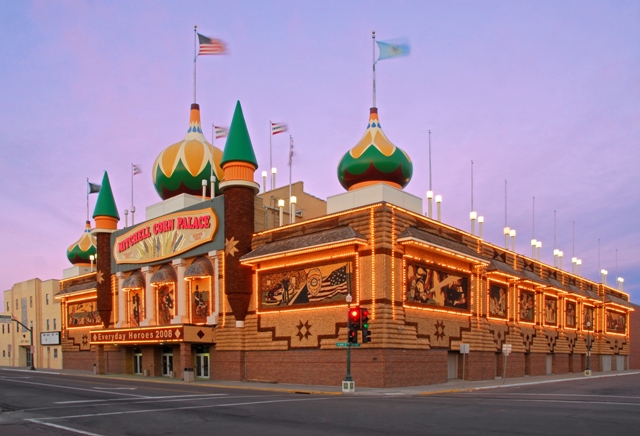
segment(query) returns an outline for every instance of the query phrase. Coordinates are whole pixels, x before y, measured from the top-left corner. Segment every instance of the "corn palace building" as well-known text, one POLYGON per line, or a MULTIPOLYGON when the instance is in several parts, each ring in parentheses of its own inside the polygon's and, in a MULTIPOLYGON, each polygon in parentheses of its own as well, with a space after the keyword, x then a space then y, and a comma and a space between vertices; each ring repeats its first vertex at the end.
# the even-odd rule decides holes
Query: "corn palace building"
POLYGON ((241 106, 237 103, 224 152, 215 148, 202 136, 199 107, 193 104, 187 137, 161 152, 153 167, 153 182, 163 201, 148 208, 146 222, 118 229, 119 216, 106 172, 95 208, 96 271, 62 279, 57 297, 62 302, 64 367, 118 373, 227 380, 254 380, 322 385, 338 385, 345 376, 346 351, 335 344, 347 340, 347 297, 370 312, 372 341, 352 350, 352 374, 359 386, 388 387, 442 383, 462 376, 461 344, 469 344, 465 371, 467 380, 492 379, 504 373, 503 344, 512 345, 506 368, 506 377, 585 371, 588 347, 591 343, 590 367, 595 371, 628 369, 630 302, 625 293, 495 245, 469 233, 424 216, 421 199, 403 191, 414 171, 409 156, 388 139, 381 128, 377 108, 371 108, 366 133, 357 145, 345 153, 338 166, 339 181, 347 191, 327 199, 327 213, 265 229, 265 214, 274 212, 263 204, 255 178, 257 163, 241 106), (209 197, 202 197, 202 180, 209 180, 213 168, 215 179, 209 197))

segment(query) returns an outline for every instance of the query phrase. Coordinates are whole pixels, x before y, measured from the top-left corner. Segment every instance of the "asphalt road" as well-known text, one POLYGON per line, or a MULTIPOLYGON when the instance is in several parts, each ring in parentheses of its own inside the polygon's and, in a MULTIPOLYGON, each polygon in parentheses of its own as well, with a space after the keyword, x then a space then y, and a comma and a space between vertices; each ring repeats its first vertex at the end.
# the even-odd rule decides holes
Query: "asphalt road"
POLYGON ((204 384, 164 383, 138 379, 118 379, 49 374, 40 371, 32 372, 0 371, 0 435, 190 435, 228 434, 239 435, 379 435, 383 434, 422 435, 497 435, 640 435, 640 374, 454 393, 419 396, 402 395, 397 393, 349 396, 296 394, 242 389, 221 389, 204 384))

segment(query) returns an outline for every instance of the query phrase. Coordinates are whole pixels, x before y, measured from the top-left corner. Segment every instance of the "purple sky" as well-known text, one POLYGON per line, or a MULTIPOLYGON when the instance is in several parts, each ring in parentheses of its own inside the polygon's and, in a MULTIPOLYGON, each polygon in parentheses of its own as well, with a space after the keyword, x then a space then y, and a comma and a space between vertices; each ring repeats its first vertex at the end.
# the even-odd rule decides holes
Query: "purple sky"
MULTIPOLYGON (((582 275, 598 280, 598 242, 601 238, 601 267, 609 270, 609 284, 615 283, 616 266, 635 302, 640 302, 640 141, 640 1, 503 1, 322 1, 216 1, 0 2, 0 159, 1 291, 22 280, 59 278, 69 265, 64 252, 84 231, 86 178, 99 184, 103 170, 108 170, 120 212, 130 207, 130 164, 137 163, 144 172, 135 178, 137 221, 143 218, 145 207, 159 201, 151 181, 151 165, 161 150, 185 137, 192 98, 193 24, 204 34, 228 42, 229 56, 206 56, 198 59, 198 96, 205 135, 211 137, 211 122, 228 127, 236 100, 241 101, 261 170, 269 170, 269 120, 287 122, 296 144, 293 172, 295 180, 304 179, 306 191, 323 198, 343 192, 335 174, 338 161, 363 135, 371 102, 371 31, 375 29, 380 40, 408 37, 412 48, 411 56, 378 63, 377 104, 386 135, 412 157, 415 175, 406 190, 423 198, 428 187, 428 129, 432 131, 433 184, 435 193, 443 195, 443 221, 468 231, 470 227, 470 160, 475 161, 475 208, 485 219, 484 238, 501 246, 504 221, 504 179, 508 180, 508 225, 517 230, 516 251, 529 255, 532 232, 532 196, 536 197, 535 237, 543 241, 543 260, 553 264, 553 211, 557 210, 557 247, 565 252, 564 269, 571 269, 572 224, 575 220, 575 255, 583 259, 582 275)), ((274 162, 280 171, 279 184, 287 183, 287 135, 274 136, 274 162)))

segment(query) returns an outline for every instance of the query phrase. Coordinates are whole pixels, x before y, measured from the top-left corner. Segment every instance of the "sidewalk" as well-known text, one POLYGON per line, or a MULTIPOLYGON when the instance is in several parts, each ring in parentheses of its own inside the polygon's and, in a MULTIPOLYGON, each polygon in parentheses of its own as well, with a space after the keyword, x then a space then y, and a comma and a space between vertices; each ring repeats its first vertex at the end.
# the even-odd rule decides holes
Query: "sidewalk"
MULTIPOLYGON (((356 393, 351 395, 400 396, 405 395, 409 396, 428 395, 519 386, 593 379, 600 378, 640 374, 638 370, 626 370, 628 371, 594 372, 592 376, 587 377, 582 373, 574 373, 558 375, 550 375, 530 377, 507 378, 503 383, 502 379, 475 381, 452 380, 443 384, 390 388, 376 388, 358 387, 356 379, 356 393)), ((199 380, 192 382, 185 382, 177 378, 155 377, 147 377, 136 375, 113 374, 101 375, 94 375, 91 371, 69 370, 51 370, 47 369, 32 371, 27 368, 0 367, 0 375, 5 371, 13 371, 30 373, 34 374, 43 373, 71 375, 85 377, 106 378, 114 380, 134 380, 143 382, 158 383, 188 384, 194 386, 267 391, 275 392, 322 395, 342 395, 341 386, 319 386, 278 383, 243 381, 199 380)))

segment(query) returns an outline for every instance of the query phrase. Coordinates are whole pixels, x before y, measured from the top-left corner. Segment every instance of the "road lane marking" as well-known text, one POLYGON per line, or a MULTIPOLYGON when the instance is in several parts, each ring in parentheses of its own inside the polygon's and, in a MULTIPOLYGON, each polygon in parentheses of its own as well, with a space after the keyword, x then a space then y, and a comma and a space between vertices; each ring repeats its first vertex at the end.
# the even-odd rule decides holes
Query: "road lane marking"
POLYGON ((573 397, 586 397, 609 398, 616 398, 635 399, 640 400, 640 396, 631 396, 609 395, 582 394, 575 394, 543 393, 509 393, 506 392, 497 394, 502 396, 507 395, 537 396, 550 396, 573 397))
POLYGON ((54 404, 74 404, 102 402, 103 403, 107 402, 124 401, 135 401, 141 399, 168 399, 173 398, 178 399, 192 397, 203 397, 222 396, 226 396, 230 394, 194 394, 192 395, 163 396, 148 396, 137 398, 127 398, 105 399, 83 400, 64 401, 60 402, 54 402, 54 404))
POLYGON ((3 368, 0 369, 2 371, 22 372, 26 372, 34 374, 50 374, 59 375, 62 373, 58 372, 55 372, 38 370, 37 372, 33 370, 10 369, 3 368))
POLYGON ((131 387, 112 387, 114 388, 106 387, 93 387, 93 389, 102 390, 136 390, 139 388, 131 387))
POLYGON ((490 386, 479 387, 471 388, 472 391, 482 390, 497 389, 515 387, 527 386, 543 384, 554 383, 566 382, 573 381, 584 381, 594 379, 602 378, 623 376, 632 375, 636 375, 640 374, 640 372, 629 372, 631 373, 608 374, 602 375, 598 375, 586 377, 561 379, 555 380, 544 380, 509 384, 505 384, 490 386))
POLYGON ((115 395, 131 396, 132 397, 146 398, 146 396, 119 392, 101 391, 97 391, 93 389, 89 389, 73 387, 66 386, 60 385, 56 385, 19 380, 4 378, 3 380, 10 382, 28 384, 43 386, 58 388, 64 389, 84 391, 95 393, 105 393, 115 395))
POLYGON ((497 401, 520 402, 531 402, 554 403, 571 403, 588 405, 588 404, 611 405, 619 405, 636 406, 640 406, 640 403, 628 402, 601 401, 589 401, 567 400, 540 399, 528 399, 506 398, 492 398, 482 397, 478 399, 493 401, 497 401))
POLYGON ((26 420, 40 425, 43 425, 60 429, 80 434, 88 436, 102 436, 102 435, 95 433, 88 432, 81 430, 76 429, 52 423, 43 422, 37 419, 28 419, 26 420))
POLYGON ((207 408, 227 407, 253 405, 290 402, 311 401, 317 401, 331 399, 336 399, 333 397, 322 397, 318 398, 301 398, 277 400, 235 403, 219 404, 211 405, 191 406, 177 407, 173 408, 155 409, 131 410, 115 412, 109 412, 66 416, 56 417, 49 417, 39 418, 39 420, 55 420, 74 419, 90 417, 107 416, 144 413, 151 413, 172 411, 181 410, 208 409, 207 408))

